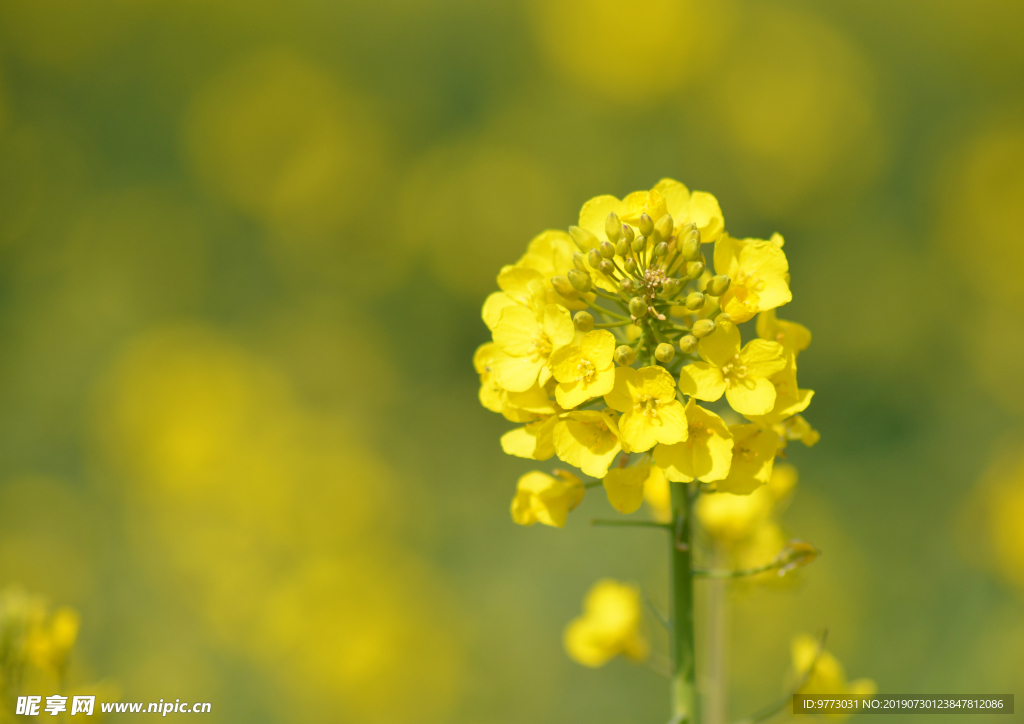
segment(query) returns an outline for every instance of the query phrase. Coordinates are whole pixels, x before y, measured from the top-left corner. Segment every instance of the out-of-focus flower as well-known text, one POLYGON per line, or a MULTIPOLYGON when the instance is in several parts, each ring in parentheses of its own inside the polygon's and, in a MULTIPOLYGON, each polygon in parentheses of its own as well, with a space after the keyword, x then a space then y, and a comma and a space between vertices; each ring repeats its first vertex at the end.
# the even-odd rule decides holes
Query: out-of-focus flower
MULTIPOLYGON (((630 514, 638 510, 644 500, 648 482, 652 477, 659 478, 664 474, 645 457, 638 463, 628 467, 610 469, 603 479, 603 484, 609 503, 619 512, 623 514, 630 514)), ((654 484, 658 484, 657 479, 654 484)))
POLYGON ((636 587, 609 579, 604 579, 595 584, 586 596, 583 606, 583 615, 570 622, 565 631, 564 638, 565 648, 570 657, 579 663, 591 667, 600 667, 619 654, 635 661, 643 661, 649 653, 649 644, 641 632, 642 618, 642 606, 640 592, 636 587))
POLYGON ((774 215, 810 208, 811 203, 852 205, 870 180, 878 173, 885 156, 885 145, 876 108, 874 73, 863 52, 847 37, 819 17, 777 7, 747 10, 746 31, 733 38, 712 92, 715 100, 709 107, 713 131, 723 134, 723 143, 734 156, 739 178, 749 191, 749 202, 774 215))
MULTIPOLYGON (((792 669, 797 678, 808 677, 799 690, 800 695, 810 697, 870 697, 877 693, 877 686, 874 681, 866 678, 848 681, 843 665, 829 652, 821 649, 821 642, 808 634, 801 634, 794 638, 791 645, 792 669)), ((842 719, 848 717, 849 713, 844 713, 828 715, 833 718, 842 719)))
POLYGON ((676 2, 668 0, 549 0, 535 3, 535 25, 542 49, 558 71, 599 98, 629 106, 645 106, 662 100, 688 80, 699 75, 714 56, 713 49, 722 32, 721 10, 717 4, 691 0, 676 2), (637 42, 623 43, 623 27, 639 28, 637 42))
POLYGON ((665 472, 659 467, 654 465, 644 485, 644 500, 648 505, 654 520, 664 523, 671 521, 672 515, 671 484, 665 472))
POLYGON ((682 389, 700 400, 716 401, 724 394, 734 410, 745 415, 762 415, 770 411, 775 403, 776 391, 769 378, 784 368, 786 364, 782 346, 777 343, 759 339, 752 340, 740 350, 741 337, 738 328, 730 322, 718 323, 714 332, 700 340, 698 351, 704 361, 688 365, 681 371, 681 385, 687 377, 691 380, 692 389, 682 389))
POLYGON ((559 528, 564 527, 568 513, 576 507, 583 499, 585 490, 580 480, 568 472, 557 470, 554 476, 537 471, 529 472, 520 478, 517 485, 517 493, 512 503, 511 511, 514 522, 520 525, 528 526, 537 523, 559 528))
POLYGON ((797 355, 808 347, 811 341, 811 333, 805 326, 798 323, 777 318, 775 308, 761 312, 758 316, 756 327, 759 338, 780 343, 786 354, 797 355))

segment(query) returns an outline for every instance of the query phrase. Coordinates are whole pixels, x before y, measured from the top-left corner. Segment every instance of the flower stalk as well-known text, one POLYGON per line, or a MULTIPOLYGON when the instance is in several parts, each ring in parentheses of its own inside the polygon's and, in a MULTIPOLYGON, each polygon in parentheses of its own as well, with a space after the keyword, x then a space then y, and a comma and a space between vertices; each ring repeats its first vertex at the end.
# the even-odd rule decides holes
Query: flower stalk
POLYGON ((692 498, 688 484, 672 484, 672 494, 674 533, 670 540, 671 582, 672 599, 671 608, 671 651, 672 669, 671 700, 672 724, 697 724, 699 720, 696 675, 694 620, 693 571, 693 517, 692 498))

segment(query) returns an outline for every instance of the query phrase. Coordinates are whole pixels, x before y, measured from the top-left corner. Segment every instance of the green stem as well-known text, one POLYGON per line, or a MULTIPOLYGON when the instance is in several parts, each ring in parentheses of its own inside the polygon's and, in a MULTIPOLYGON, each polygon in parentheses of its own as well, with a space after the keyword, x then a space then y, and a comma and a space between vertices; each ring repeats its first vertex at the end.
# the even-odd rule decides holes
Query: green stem
POLYGON ((693 607, 692 529, 692 502, 687 486, 680 484, 673 484, 674 533, 670 543, 672 586, 671 620, 672 626, 671 648, 672 664, 672 694, 671 698, 672 724, 698 724, 693 607))
POLYGON ((615 319, 622 320, 631 321, 629 318, 623 315, 593 304, 589 307, 603 316, 615 319))
POLYGON ((670 524, 655 522, 657 521, 625 520, 591 519, 591 525, 595 526, 618 527, 640 527, 672 530, 670 524))
POLYGON ((746 577, 756 575, 779 568, 782 564, 777 561, 755 568, 736 570, 702 570, 696 569, 692 572, 695 577, 714 579, 724 579, 746 577))
POLYGON ((610 328, 626 326, 633 323, 629 320, 607 323, 594 324, 594 329, 606 329, 610 328))

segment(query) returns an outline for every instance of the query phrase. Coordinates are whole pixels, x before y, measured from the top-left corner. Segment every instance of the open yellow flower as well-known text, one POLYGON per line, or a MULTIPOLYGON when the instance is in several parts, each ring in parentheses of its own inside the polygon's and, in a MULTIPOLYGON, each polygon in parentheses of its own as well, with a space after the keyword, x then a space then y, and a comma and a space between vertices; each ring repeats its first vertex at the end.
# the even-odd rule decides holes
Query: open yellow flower
POLYGON ((718 491, 744 495, 752 492, 768 482, 771 477, 775 457, 780 445, 779 436, 771 429, 763 429, 755 424, 730 425, 729 429, 733 436, 733 456, 728 476, 716 485, 718 491))
POLYGON ((494 372, 495 366, 508 358, 492 341, 480 346, 474 355, 474 366, 480 377, 481 386, 479 394, 480 403, 487 409, 499 413, 512 422, 531 422, 561 412, 560 408, 552 401, 546 389, 538 384, 523 392, 510 392, 499 385, 494 372))
MULTIPOLYGON (((865 678, 848 682, 844 668, 840 662, 828 651, 820 651, 820 642, 810 635, 802 634, 794 638, 791 645, 792 664, 795 675, 802 678, 810 672, 807 680, 800 689, 799 694, 803 696, 821 698, 856 697, 871 697, 877 693, 877 686, 874 681, 865 678)), ((841 719, 850 714, 840 714, 830 716, 841 719)))
POLYGON ((654 460, 671 482, 690 482, 696 479, 706 482, 712 482, 724 479, 728 474, 732 459, 733 440, 728 428, 719 416, 699 406, 692 397, 685 408, 688 430, 687 440, 671 445, 660 445, 653 450, 654 460))
POLYGON ((775 308, 791 301, 792 297, 789 287, 788 260, 776 240, 737 239, 724 235, 715 243, 714 264, 717 273, 728 275, 731 281, 729 289, 720 299, 721 308, 737 323, 745 322, 759 312, 775 308))
POLYGON ((551 286, 542 273, 534 269, 514 266, 505 266, 498 275, 497 282, 501 291, 490 294, 485 301, 482 310, 482 319, 492 332, 496 329, 503 310, 508 307, 525 306, 537 313, 542 312, 548 301, 547 289, 551 286))
MULTIPOLYGON (((656 470, 645 455, 643 460, 636 465, 624 468, 615 468, 608 471, 603 480, 603 485, 610 504, 619 512, 623 514, 630 514, 638 510, 644 500, 646 485, 652 474, 652 470, 656 470)), ((656 475, 662 475, 659 470, 656 475)))
POLYGON ((602 412, 592 411, 580 411, 564 414, 553 428, 553 442, 556 453, 561 460, 582 470, 586 475, 597 478, 602 478, 606 475, 611 464, 622 449, 618 434, 614 411, 607 410, 602 412))
POLYGON ((615 376, 613 356, 616 345, 616 339, 612 333, 606 330, 594 330, 583 335, 579 343, 568 345, 557 350, 550 357, 549 365, 555 378, 559 383, 555 391, 556 399, 561 407, 571 409, 595 397, 604 396, 614 388, 615 376))
POLYGON ((540 313, 526 306, 515 305, 503 308, 493 333, 494 341, 507 358, 495 364, 494 368, 497 384, 510 391, 519 392, 529 390, 537 381, 543 386, 551 376, 547 363, 552 352, 570 343, 575 333, 569 311, 560 305, 546 304, 540 313))
POLYGON ((673 444, 685 440, 689 431, 683 406, 676 398, 676 383, 671 374, 660 366, 649 366, 638 370, 628 367, 618 367, 615 371, 615 384, 613 390, 604 397, 610 407, 623 413, 619 421, 619 432, 624 443, 632 452, 644 452, 658 443, 673 444))
POLYGON ((512 518, 516 524, 527 526, 539 523, 554 527, 564 527, 568 513, 584 499, 585 489, 581 481, 575 476, 565 471, 556 470, 554 476, 537 471, 532 471, 522 476, 517 483, 517 492, 511 507, 512 518))
POLYGON ((798 323, 777 318, 775 309, 760 312, 757 319, 756 328, 758 336, 762 339, 777 342, 782 345, 787 356, 791 353, 795 355, 807 348, 811 341, 812 334, 805 326, 798 323))
POLYGON ((643 661, 649 654, 649 644, 641 633, 642 607, 640 592, 636 587, 610 579, 604 579, 595 584, 586 596, 583 606, 583 615, 570 622, 565 630, 564 643, 568 655, 580 664, 591 667, 600 667, 616 656, 622 655, 635 661, 643 661))
POLYGON ((769 378, 785 368, 786 362, 781 344, 759 339, 750 341, 740 350, 741 337, 738 328, 730 322, 720 322, 713 333, 700 340, 698 352, 705 361, 691 364, 683 368, 680 378, 683 391, 701 400, 716 401, 724 394, 732 408, 743 415, 763 415, 771 411, 775 403, 776 390, 769 378))

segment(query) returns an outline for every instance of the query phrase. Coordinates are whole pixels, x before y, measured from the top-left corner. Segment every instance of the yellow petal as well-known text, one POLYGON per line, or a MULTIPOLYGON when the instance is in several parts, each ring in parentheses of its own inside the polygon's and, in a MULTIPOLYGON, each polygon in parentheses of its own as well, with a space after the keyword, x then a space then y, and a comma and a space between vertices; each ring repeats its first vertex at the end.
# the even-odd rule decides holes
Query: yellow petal
POLYGON ((644 493, 644 484, 649 474, 649 463, 641 463, 641 464, 625 468, 618 468, 610 470, 604 478, 603 483, 609 502, 619 513, 630 514, 638 510, 643 501, 644 493))
POLYGON ((670 445, 686 440, 688 435, 688 426, 683 405, 677 399, 672 401, 659 403, 657 416, 654 420, 654 434, 657 442, 670 445))
POLYGON ((735 381, 726 391, 726 397, 731 407, 740 414, 754 416, 763 415, 771 411, 776 399, 776 393, 774 385, 765 377, 749 377, 735 381))
POLYGON ((493 365, 496 382, 503 388, 510 391, 521 392, 528 390, 538 382, 538 375, 544 368, 544 360, 536 357, 516 357, 508 356, 493 365))
POLYGON ((595 235, 600 240, 607 240, 605 225, 606 219, 610 213, 615 213, 621 217, 623 213, 623 203, 614 196, 606 195, 593 198, 586 202, 580 211, 579 226, 595 235))
POLYGON ((671 214, 676 224, 677 228, 689 218, 690 192, 684 184, 669 178, 664 178, 655 185, 654 190, 660 193, 666 202, 667 213, 671 214))
POLYGON ((584 335, 580 344, 584 359, 588 360, 596 369, 606 369, 612 365, 616 340, 613 334, 607 330, 595 330, 584 335))
POLYGON ((575 330, 570 313, 565 307, 554 304, 546 304, 544 310, 543 331, 550 341, 553 349, 557 349, 572 342, 575 335, 575 330))
POLYGON ((494 341, 502 351, 509 355, 520 357, 534 354, 537 348, 537 344, 541 337, 542 330, 537 318, 537 314, 528 307, 517 305, 504 307, 501 312, 493 334, 494 341))
POLYGON ((640 395, 647 395, 661 401, 675 400, 675 381, 671 374, 663 367, 655 365, 638 369, 634 377, 628 381, 631 393, 634 400, 640 395))
POLYGON ((689 483, 695 479, 693 467, 693 450, 690 442, 686 441, 672 445, 658 445, 653 452, 653 458, 658 467, 664 470, 664 474, 669 481, 689 483))
POLYGON ((546 460, 552 457, 555 452, 552 436, 554 428, 558 421, 558 417, 552 416, 551 418, 531 423, 504 434, 501 438, 502 449, 507 454, 519 457, 538 460, 546 460))
POLYGON ((714 242, 719 239, 724 229, 724 219, 717 199, 709 193, 698 191, 694 191, 691 196, 689 207, 689 218, 697 227, 701 234, 701 240, 705 243, 714 242))
MULTIPOLYGON (((669 522, 672 517, 671 488, 669 480, 663 470, 657 466, 651 466, 650 474, 644 484, 644 499, 650 508, 654 519, 659 522, 669 522)), ((654 449, 656 455, 662 445, 654 449)))
POLYGON ((705 361, 714 366, 722 367, 731 362, 740 352, 741 335, 736 325, 730 322, 722 322, 717 324, 715 330, 709 335, 701 339, 698 346, 698 352, 705 361))
POLYGON ((607 472, 610 465, 621 450, 621 445, 607 415, 592 411, 581 411, 567 414, 554 428, 553 441, 558 457, 564 461, 579 468, 587 475, 597 478, 603 478, 607 472))
POLYGON ((615 367, 615 380, 612 391, 605 395, 605 401, 608 406, 620 412, 626 412, 633 409, 634 404, 631 392, 631 386, 636 374, 636 370, 630 367, 615 367))
POLYGON ((717 489, 722 492, 729 492, 737 494, 748 494, 767 483, 771 476, 775 455, 780 445, 779 436, 772 430, 764 430, 754 424, 743 424, 728 427, 734 438, 733 457, 728 476, 717 484, 717 489))
POLYGON ((686 366, 682 370, 680 376, 682 380, 684 374, 696 388, 690 394, 700 400, 707 401, 717 401, 726 392, 726 384, 720 368, 700 361, 686 366))
POLYGON ((757 339, 749 342, 743 349, 739 356, 740 363, 747 368, 747 375, 762 377, 769 377, 785 369, 787 361, 782 346, 776 342, 757 339))
POLYGON ((488 296, 484 303, 482 310, 482 316, 483 320, 489 329, 493 332, 499 321, 502 310, 507 307, 516 305, 518 303, 504 292, 494 292, 488 296))

